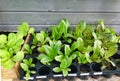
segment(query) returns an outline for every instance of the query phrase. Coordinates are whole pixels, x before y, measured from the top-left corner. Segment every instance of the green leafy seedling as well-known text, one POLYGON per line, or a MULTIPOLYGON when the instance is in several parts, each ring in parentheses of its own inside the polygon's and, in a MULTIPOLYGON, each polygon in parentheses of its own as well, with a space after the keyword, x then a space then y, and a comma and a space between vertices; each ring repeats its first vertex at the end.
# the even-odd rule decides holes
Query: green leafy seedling
POLYGON ((30 76, 30 74, 35 74, 37 72, 33 70, 31 70, 28 68, 35 67, 35 64, 33 63, 33 59, 31 58, 28 59, 23 59, 23 63, 20 63, 21 68, 26 72, 26 76, 25 74, 26 78, 26 80, 29 80, 30 76))
POLYGON ((40 54, 37 58, 39 61, 40 59, 40 62, 46 65, 46 64, 49 65, 50 65, 50 62, 54 60, 55 56, 57 55, 60 50, 61 46, 61 41, 54 42, 50 40, 49 43, 49 45, 43 45, 43 47, 44 53, 40 54))
POLYGON ((56 67, 52 70, 55 72, 61 72, 62 70, 63 76, 67 76, 68 72, 72 70, 68 67, 71 65, 71 64, 74 58, 75 60, 76 56, 76 52, 72 53, 72 56, 71 54, 71 50, 69 45, 65 45, 64 49, 65 53, 64 54, 61 52, 62 53, 55 57, 55 59, 56 61, 60 62, 60 67, 56 67))

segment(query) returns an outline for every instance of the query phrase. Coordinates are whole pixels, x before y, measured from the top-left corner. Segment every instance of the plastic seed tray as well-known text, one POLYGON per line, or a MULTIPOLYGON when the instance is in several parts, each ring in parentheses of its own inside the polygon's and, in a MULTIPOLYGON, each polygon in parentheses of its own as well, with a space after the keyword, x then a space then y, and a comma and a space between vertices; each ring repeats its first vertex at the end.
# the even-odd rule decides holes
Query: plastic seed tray
MULTIPOLYGON (((116 74, 116 75, 120 74, 120 61, 119 64, 116 60, 116 59, 120 59, 120 50, 118 50, 118 51, 111 59, 116 65, 116 67, 111 66, 111 67, 104 69, 106 70, 101 71, 101 66, 103 66, 99 63, 83 64, 79 64, 75 61, 73 62, 71 66, 70 65, 71 70, 68 74, 67 77, 72 77, 79 76, 77 77, 81 76, 79 77, 84 76, 92 76, 94 77, 100 75, 107 75, 116 74)), ((59 62, 53 61, 50 66, 47 66, 42 64, 36 59, 36 55, 32 55, 32 56, 27 55, 26 58, 28 58, 32 57, 33 59, 33 63, 36 64, 35 68, 31 68, 36 71, 36 74, 32 75, 31 76, 29 79, 30 80, 39 79, 43 78, 41 79, 48 78, 58 78, 56 77, 61 78, 65 77, 61 74, 63 73, 56 73, 51 70, 60 63, 57 63, 59 62)), ((20 79, 26 79, 25 74, 25 73, 21 68, 20 79)))

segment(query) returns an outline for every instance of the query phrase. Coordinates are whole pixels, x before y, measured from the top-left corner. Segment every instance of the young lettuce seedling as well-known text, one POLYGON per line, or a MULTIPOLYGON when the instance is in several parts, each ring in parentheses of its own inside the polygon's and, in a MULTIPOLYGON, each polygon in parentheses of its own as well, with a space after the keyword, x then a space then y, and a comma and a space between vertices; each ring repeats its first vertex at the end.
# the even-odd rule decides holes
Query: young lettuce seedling
POLYGON ((37 72, 33 70, 31 70, 28 68, 35 67, 35 64, 32 63, 33 59, 31 58, 30 57, 27 61, 27 59, 23 59, 23 63, 20 63, 21 68, 26 72, 26 76, 25 74, 26 78, 26 80, 29 80, 30 76, 30 74, 35 74, 37 72))
POLYGON ((67 76, 68 72, 72 70, 68 67, 71 65, 71 64, 74 58, 75 60, 76 56, 76 52, 72 53, 71 52, 70 46, 69 45, 65 45, 64 51, 66 52, 64 54, 61 52, 62 53, 55 57, 56 62, 57 61, 60 62, 60 67, 57 67, 53 68, 53 71, 56 72, 61 72, 62 70, 63 76, 67 76))
POLYGON ((68 21, 66 20, 61 20, 60 24, 57 26, 53 26, 51 27, 52 31, 52 38, 55 40, 57 40, 61 38, 62 37, 66 36, 68 32, 68 29, 70 25, 68 21))
POLYGON ((50 62, 54 60, 55 56, 57 55, 60 50, 61 46, 61 41, 54 42, 50 40, 49 43, 49 45, 43 45, 42 47, 44 51, 44 53, 40 53, 40 54, 37 58, 39 61, 40 59, 40 62, 46 65, 50 65, 50 62))
POLYGON ((21 24, 23 25, 18 26, 18 32, 16 33, 9 33, 8 36, 4 35, 5 34, 0 35, 0 55, 1 65, 5 68, 9 68, 9 69, 14 67, 15 63, 23 59, 24 57, 24 52, 22 51, 20 51, 22 46, 24 43, 24 39, 23 39, 27 34, 28 33, 30 28, 29 29, 29 25, 25 22, 23 23, 21 24))

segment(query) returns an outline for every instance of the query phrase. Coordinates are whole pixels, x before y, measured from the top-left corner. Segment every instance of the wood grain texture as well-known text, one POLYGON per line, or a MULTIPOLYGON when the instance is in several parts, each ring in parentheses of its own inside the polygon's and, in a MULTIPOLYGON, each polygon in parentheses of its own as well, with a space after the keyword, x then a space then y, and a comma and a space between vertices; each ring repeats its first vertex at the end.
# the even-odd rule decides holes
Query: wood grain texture
POLYGON ((88 12, 120 12, 120 0, 28 0, 30 1, 26 0, 0 0, 0 11, 73 11, 88 12))

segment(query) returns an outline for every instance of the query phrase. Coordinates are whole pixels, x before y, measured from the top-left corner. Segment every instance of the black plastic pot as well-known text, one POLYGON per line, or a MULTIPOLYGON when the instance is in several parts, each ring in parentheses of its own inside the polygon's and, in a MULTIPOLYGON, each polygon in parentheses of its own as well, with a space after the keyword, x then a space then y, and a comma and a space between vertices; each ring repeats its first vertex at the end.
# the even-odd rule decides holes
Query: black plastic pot
MULTIPOLYGON (((54 60, 51 64, 52 65, 48 66, 42 64, 36 59, 37 55, 29 55, 25 57, 27 58, 31 58, 32 56, 33 60, 33 63, 37 64, 35 65, 37 66, 33 69, 36 70, 36 74, 35 75, 31 75, 30 80, 37 79, 35 80, 39 79, 48 80, 48 78, 53 78, 57 80, 59 79, 59 81, 63 79, 63 78, 66 78, 70 80, 74 79, 74 77, 78 77, 83 80, 87 80, 87 76, 90 76, 96 79, 100 76, 102 75, 103 76, 107 78, 111 77, 111 74, 114 74, 119 75, 120 73, 120 62, 117 62, 115 58, 111 57, 113 58, 109 58, 116 64, 116 67, 114 67, 111 65, 105 69, 106 70, 101 71, 102 64, 100 63, 82 64, 78 64, 77 61, 74 61, 70 67, 69 67, 71 70, 66 77, 63 76, 62 73, 63 72, 57 73, 53 72, 52 69, 57 66, 59 66, 60 63, 54 60)), ((25 79, 25 73, 22 69, 21 71, 20 75, 20 79, 25 79)))

